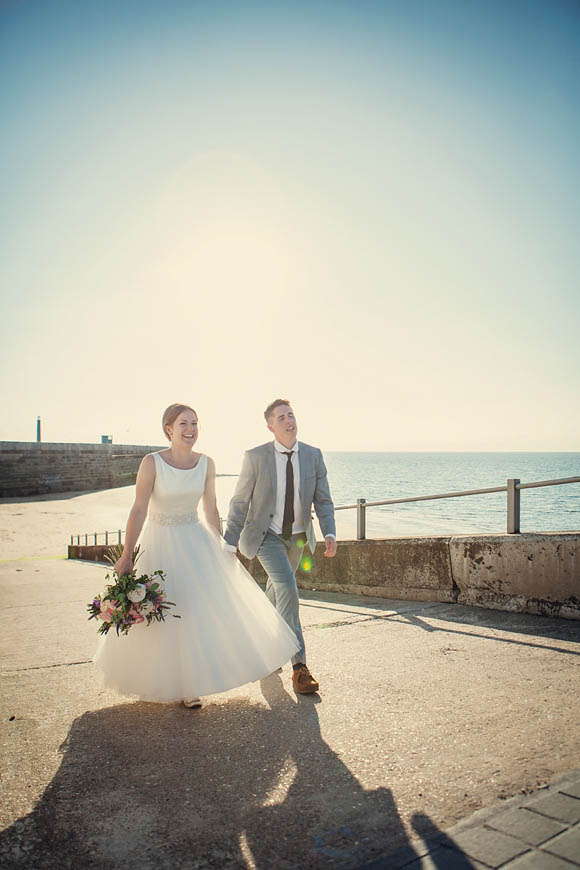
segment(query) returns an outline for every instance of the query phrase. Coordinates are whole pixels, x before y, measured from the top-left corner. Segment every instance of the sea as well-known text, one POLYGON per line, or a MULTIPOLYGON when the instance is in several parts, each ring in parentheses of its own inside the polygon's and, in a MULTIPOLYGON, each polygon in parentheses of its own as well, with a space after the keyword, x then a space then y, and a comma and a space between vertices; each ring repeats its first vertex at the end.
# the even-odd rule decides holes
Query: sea
MULTIPOLYGON (((580 476, 580 452, 504 452, 342 452, 324 451, 332 497, 336 506, 355 503, 357 498, 375 501, 485 488, 505 485, 508 478, 518 478, 523 483, 580 476)), ((507 526, 507 493, 488 494, 369 508, 366 512, 366 532, 368 538, 417 535, 505 533, 507 526)), ((562 531, 580 531, 580 482, 563 485, 521 490, 521 530, 525 532, 562 531)), ((338 539, 356 538, 356 510, 341 510, 336 513, 338 539)), ((235 478, 222 480, 222 493, 234 492, 235 478)), ((220 497, 220 508, 228 510, 220 497)))

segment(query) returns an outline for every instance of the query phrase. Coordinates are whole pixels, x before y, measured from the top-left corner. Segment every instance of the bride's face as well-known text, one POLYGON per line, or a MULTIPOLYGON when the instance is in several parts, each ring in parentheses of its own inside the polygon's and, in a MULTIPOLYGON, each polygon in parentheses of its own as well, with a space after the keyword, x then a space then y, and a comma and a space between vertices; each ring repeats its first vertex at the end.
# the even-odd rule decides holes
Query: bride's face
POLYGON ((167 427, 172 446, 187 446, 191 449, 197 440, 198 436, 198 421, 196 416, 192 411, 186 410, 179 414, 174 423, 167 427))

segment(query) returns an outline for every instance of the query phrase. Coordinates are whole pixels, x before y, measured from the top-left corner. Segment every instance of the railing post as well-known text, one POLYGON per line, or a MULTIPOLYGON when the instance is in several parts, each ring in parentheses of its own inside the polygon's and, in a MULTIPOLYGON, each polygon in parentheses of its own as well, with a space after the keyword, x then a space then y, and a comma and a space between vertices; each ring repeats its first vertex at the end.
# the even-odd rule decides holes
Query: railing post
POLYGON ((507 479, 507 534, 520 534, 520 490, 517 488, 520 483, 520 479, 507 479))
POLYGON ((97 537, 98 533, 94 533, 94 545, 97 545, 97 537))
POLYGON ((105 545, 108 545, 108 535, 109 535, 108 531, 105 531, 104 536, 105 534, 105 545))
POLYGON ((118 544, 121 545, 122 541, 122 531, 120 530, 118 530, 118 544))
POLYGON ((357 540, 365 540, 366 536, 366 499, 362 498, 357 498, 357 540))
POLYGON ((85 546, 89 545, 88 544, 88 536, 89 535, 85 534, 85 546))
POLYGON ((74 544, 74 536, 71 535, 70 542, 71 546, 75 545, 74 544))

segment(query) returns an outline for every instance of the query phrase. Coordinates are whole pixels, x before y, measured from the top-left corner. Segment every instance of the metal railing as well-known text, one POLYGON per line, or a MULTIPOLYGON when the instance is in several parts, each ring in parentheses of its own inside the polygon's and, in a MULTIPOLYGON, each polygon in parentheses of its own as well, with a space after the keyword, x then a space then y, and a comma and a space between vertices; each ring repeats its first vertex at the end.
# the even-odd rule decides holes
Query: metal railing
POLYGON ((524 489, 567 484, 580 482, 580 476, 567 478, 523 483, 518 479, 508 479, 504 486, 420 496, 367 502, 365 498, 358 498, 354 504, 335 506, 335 511, 351 509, 357 509, 357 540, 364 540, 366 536, 366 509, 371 507, 468 496, 500 492, 507 492, 507 534, 520 534, 520 491, 524 489))
POLYGON ((113 531, 97 532, 70 536, 70 546, 91 545, 98 545, 98 539, 102 537, 104 546, 116 544, 122 545, 123 530, 117 530, 113 531))
MULTIPOLYGON (((366 540, 366 510, 372 507, 460 497, 502 492, 507 492, 507 534, 520 534, 520 517, 521 513, 520 490, 527 489, 576 483, 580 483, 580 476, 567 478, 521 483, 519 479, 508 479, 506 485, 502 486, 471 490, 435 494, 367 502, 365 498, 357 498, 356 503, 336 506, 334 511, 356 509, 357 513, 357 540, 366 540)), ((104 545, 108 545, 113 543, 122 544, 123 530, 89 533, 81 535, 71 535, 70 540, 71 545, 80 545, 83 538, 85 546, 89 544, 89 538, 93 538, 93 545, 97 545, 99 536, 103 538, 104 545), (109 541, 109 536, 117 537, 114 541, 109 541)), ((220 518, 222 525, 224 520, 220 518)))

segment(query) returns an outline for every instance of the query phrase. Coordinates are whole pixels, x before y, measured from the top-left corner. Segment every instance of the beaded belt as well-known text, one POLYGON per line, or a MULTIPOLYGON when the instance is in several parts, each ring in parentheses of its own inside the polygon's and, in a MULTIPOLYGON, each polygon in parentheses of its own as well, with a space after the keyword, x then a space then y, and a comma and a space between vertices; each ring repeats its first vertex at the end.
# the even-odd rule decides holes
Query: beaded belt
POLYGON ((152 512, 148 512, 148 520, 151 522, 162 525, 183 525, 200 522, 196 512, 192 512, 183 514, 168 514, 152 512))

